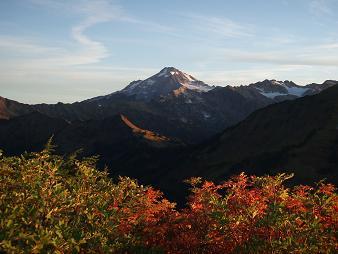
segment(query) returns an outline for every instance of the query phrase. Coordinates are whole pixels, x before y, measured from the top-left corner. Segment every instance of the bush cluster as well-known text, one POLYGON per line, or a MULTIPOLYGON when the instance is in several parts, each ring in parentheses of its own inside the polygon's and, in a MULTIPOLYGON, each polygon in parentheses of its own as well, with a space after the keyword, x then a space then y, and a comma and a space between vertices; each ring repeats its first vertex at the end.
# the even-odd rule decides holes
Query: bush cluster
POLYGON ((333 185, 320 182, 315 187, 305 186, 285 187, 283 182, 292 176, 283 174, 259 177, 241 174, 219 184, 192 177, 188 182, 191 186, 191 193, 186 208, 179 210, 158 191, 148 186, 144 186, 127 177, 122 177, 114 183, 106 171, 96 170, 95 158, 77 159, 73 156, 66 158, 52 154, 50 148, 38 153, 28 153, 15 157, 5 157, 0 154, 0 252, 13 253, 241 253, 337 253, 338 201, 336 190, 333 185))

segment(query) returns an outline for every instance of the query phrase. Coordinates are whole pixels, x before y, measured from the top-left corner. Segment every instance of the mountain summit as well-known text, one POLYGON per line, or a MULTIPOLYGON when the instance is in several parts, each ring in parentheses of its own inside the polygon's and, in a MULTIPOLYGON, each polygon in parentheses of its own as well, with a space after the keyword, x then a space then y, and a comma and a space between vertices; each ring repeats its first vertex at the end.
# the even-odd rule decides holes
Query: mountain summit
POLYGON ((150 100, 161 96, 165 96, 171 93, 180 93, 187 90, 190 90, 198 92, 207 92, 213 89, 215 87, 207 85, 203 82, 198 80, 192 76, 181 71, 173 67, 165 67, 158 73, 145 80, 140 80, 131 82, 128 86, 120 92, 129 95, 135 95, 139 99, 150 100))

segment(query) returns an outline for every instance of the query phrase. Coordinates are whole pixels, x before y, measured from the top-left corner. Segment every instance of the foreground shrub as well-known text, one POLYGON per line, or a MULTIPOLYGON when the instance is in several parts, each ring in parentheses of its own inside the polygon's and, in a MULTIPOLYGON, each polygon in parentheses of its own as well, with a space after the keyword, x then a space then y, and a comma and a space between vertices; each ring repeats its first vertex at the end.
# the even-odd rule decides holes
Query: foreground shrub
POLYGON ((293 176, 282 174, 277 176, 251 177, 241 174, 219 185, 207 181, 203 181, 199 178, 193 178, 188 181, 192 186, 192 194, 188 203, 189 207, 183 210, 180 215, 181 222, 171 229, 173 237, 170 242, 165 243, 172 253, 337 253, 338 199, 334 186, 330 184, 319 183, 315 189, 308 186, 297 186, 291 189, 285 188, 283 182, 293 176))
POLYGON ((150 187, 145 187, 126 177, 120 178, 116 184, 109 177, 107 173, 96 170, 94 159, 77 160, 74 156, 66 159, 52 154, 47 149, 39 153, 25 154, 19 157, 0 157, 0 250, 10 253, 242 253, 337 253, 338 199, 334 186, 320 182, 316 187, 299 186, 289 189, 282 184, 291 176, 282 174, 275 176, 249 177, 242 173, 219 185, 194 177, 188 181, 191 186, 191 194, 186 209, 177 211, 174 204, 163 198, 161 193, 150 187))
POLYGON ((60 156, 51 155, 47 150, 41 153, 29 154, 20 157, 2 158, 0 164, 1 171, 0 180, 0 248, 8 252, 18 253, 23 252, 29 253, 52 252, 60 253, 83 252, 101 253, 112 252, 122 252, 130 250, 142 250, 146 245, 146 237, 151 228, 160 226, 162 217, 171 212, 175 205, 161 198, 161 193, 151 188, 138 185, 136 181, 126 178, 120 178, 118 183, 114 184, 109 178, 106 172, 96 170, 92 159, 80 161, 70 158, 64 161, 60 156))

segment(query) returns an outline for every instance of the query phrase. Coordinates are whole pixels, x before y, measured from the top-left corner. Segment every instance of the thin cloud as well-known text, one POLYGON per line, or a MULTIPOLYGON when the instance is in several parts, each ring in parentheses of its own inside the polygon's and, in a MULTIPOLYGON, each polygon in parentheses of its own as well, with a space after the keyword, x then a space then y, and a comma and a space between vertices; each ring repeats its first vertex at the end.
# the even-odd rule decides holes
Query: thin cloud
POLYGON ((311 0, 309 6, 311 14, 312 13, 317 16, 325 15, 329 15, 333 14, 333 13, 330 7, 330 0, 311 0))
POLYGON ((114 19, 118 19, 122 17, 123 13, 120 7, 111 3, 110 1, 102 0, 98 0, 96 1, 86 1, 81 5, 76 10, 82 13, 86 16, 85 20, 80 23, 72 28, 72 36, 78 43, 84 47, 86 53, 85 55, 89 63, 93 63, 98 62, 109 55, 107 48, 101 43, 92 39, 85 35, 86 30, 100 23, 108 22, 114 19), (92 58, 90 61, 90 57, 92 58))
POLYGON ((337 43, 333 43, 320 45, 319 44, 318 48, 327 49, 338 49, 338 41, 337 43))
POLYGON ((274 51, 249 51, 233 49, 219 49, 220 54, 222 57, 222 59, 226 59, 229 61, 234 61, 246 63, 256 63, 275 64, 282 65, 305 66, 331 66, 338 67, 338 58, 336 57, 338 54, 338 48, 336 44, 324 44, 310 47, 289 49, 274 51))
POLYGON ((63 8, 67 5, 65 5, 66 1, 60 0, 62 1, 48 0, 29 0, 29 2, 31 2, 33 4, 50 8, 55 9, 63 8))
POLYGON ((101 23, 109 22, 115 20, 123 19, 125 15, 121 7, 108 0, 99 0, 93 1, 89 0, 69 1, 60 0, 62 1, 48 0, 30 0, 32 4, 60 12, 61 11, 76 14, 82 17, 82 21, 75 25, 71 29, 71 35, 74 41, 78 44, 76 48, 80 48, 76 52, 65 49, 58 57, 49 56, 44 59, 35 59, 36 61, 45 63, 59 65, 57 64, 66 65, 78 65, 96 63, 109 56, 109 51, 104 44, 86 35, 86 31, 92 27, 101 23))
POLYGON ((260 66, 255 65, 254 67, 245 68, 241 67, 233 70, 226 70, 193 72, 194 76, 210 84, 223 86, 228 85, 247 85, 253 82, 261 81, 266 79, 287 80, 291 80, 299 85, 306 85, 314 82, 321 83, 328 79, 336 79, 336 67, 312 66, 305 66, 283 65, 279 66, 259 65, 260 66))
POLYGON ((197 76, 209 84, 218 85, 247 85, 254 81, 258 81, 266 79, 281 79, 288 76, 289 79, 291 76, 285 75, 296 70, 300 70, 304 71, 304 68, 309 69, 306 67, 284 66, 269 67, 265 66, 263 67, 245 68, 241 68, 233 70, 203 71, 195 74, 200 76, 197 76))
MULTIPOLYGON (((76 46, 77 50, 68 50, 65 48, 59 57, 49 56, 42 59, 34 59, 38 62, 43 62, 47 64, 62 65, 82 65, 96 63, 110 56, 111 53, 107 47, 101 42, 89 37, 86 33, 89 29, 101 23, 116 21, 129 23, 137 25, 145 29, 153 30, 157 32, 175 35, 173 28, 152 22, 137 19, 126 14, 121 6, 110 0, 88 0, 70 1, 62 0, 58 1, 54 0, 29 0, 35 5, 50 9, 59 12, 61 11, 79 15, 82 17, 82 21, 71 27, 71 37, 78 45, 76 46)), ((37 47, 41 47, 39 44, 37 47)))
POLYGON ((140 26, 141 28, 145 30, 149 30, 154 31, 158 33, 163 33, 169 35, 175 36, 179 36, 178 32, 177 34, 177 29, 173 28, 173 27, 149 21, 137 19, 138 18, 128 17, 124 17, 120 19, 122 20, 121 21, 136 25, 140 26))
POLYGON ((11 36, 0 36, 0 49, 4 50, 4 52, 8 52, 9 51, 16 53, 17 53, 28 55, 33 55, 35 56, 41 54, 55 54, 60 53, 61 49, 62 48, 56 47, 52 47, 41 45, 38 44, 35 40, 28 38, 17 37, 11 36))
POLYGON ((252 31, 254 28, 250 25, 246 25, 239 23, 227 18, 223 18, 219 17, 202 15, 198 14, 190 13, 180 15, 182 16, 190 21, 193 26, 195 30, 200 30, 208 33, 212 33, 219 36, 236 38, 241 37, 250 37, 254 35, 252 31))

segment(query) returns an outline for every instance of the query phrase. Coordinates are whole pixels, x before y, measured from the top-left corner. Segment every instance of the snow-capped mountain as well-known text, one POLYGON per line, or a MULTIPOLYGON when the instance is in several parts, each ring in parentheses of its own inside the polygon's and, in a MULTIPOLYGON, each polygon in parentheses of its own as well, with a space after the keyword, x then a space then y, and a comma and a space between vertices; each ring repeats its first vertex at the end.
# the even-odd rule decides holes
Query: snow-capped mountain
POLYGON ((203 82, 198 80, 192 76, 181 71, 173 67, 166 67, 158 73, 145 80, 140 80, 131 82, 127 87, 119 92, 129 95, 135 95, 139 99, 144 99, 149 100, 158 97, 162 96, 166 96, 172 93, 181 93, 187 90, 189 90, 203 93, 211 90, 215 87, 207 85, 203 82))
POLYGON ((206 139, 228 127, 239 122, 258 109, 277 102, 295 99, 303 96, 316 94, 329 87, 338 84, 338 81, 327 81, 322 84, 310 84, 306 86, 300 86, 290 81, 266 80, 245 86, 233 86, 219 87, 211 86, 173 67, 166 67, 156 74, 146 79, 132 82, 126 87, 120 91, 79 102, 68 104, 59 103, 52 105, 45 104, 29 105, 17 103, 4 98, 0 99, 0 119, 10 119, 34 112, 38 112, 53 118, 60 118, 70 122, 94 120, 100 120, 117 115, 124 115, 134 123, 142 128, 173 139, 177 138, 186 143, 197 143, 206 139))
POLYGON ((248 86, 248 88, 254 88, 262 95, 266 97, 271 99, 278 100, 291 99, 301 97, 307 95, 312 95, 318 93, 327 88, 338 83, 335 81, 326 81, 322 84, 312 84, 304 86, 300 86, 291 81, 263 80, 265 81, 255 83, 248 86))
MULTIPOLYGON (((94 102, 95 100, 101 107, 101 103, 105 104, 107 99, 116 98, 117 95, 122 95, 143 101, 160 100, 166 100, 171 97, 180 97, 183 95, 186 103, 200 103, 203 101, 204 93, 208 93, 218 87, 209 85, 198 79, 173 67, 165 67, 158 73, 144 80, 137 80, 132 82, 123 89, 108 95, 96 97, 86 101, 94 102)), ((328 80, 321 84, 314 83, 304 86, 298 85, 292 81, 285 80, 285 81, 270 80, 266 79, 266 80, 248 85, 236 86, 226 86, 230 89, 237 92, 243 96, 251 100, 262 101, 269 104, 286 100, 294 99, 308 95, 314 95, 338 83, 337 81, 332 80, 328 80)))

